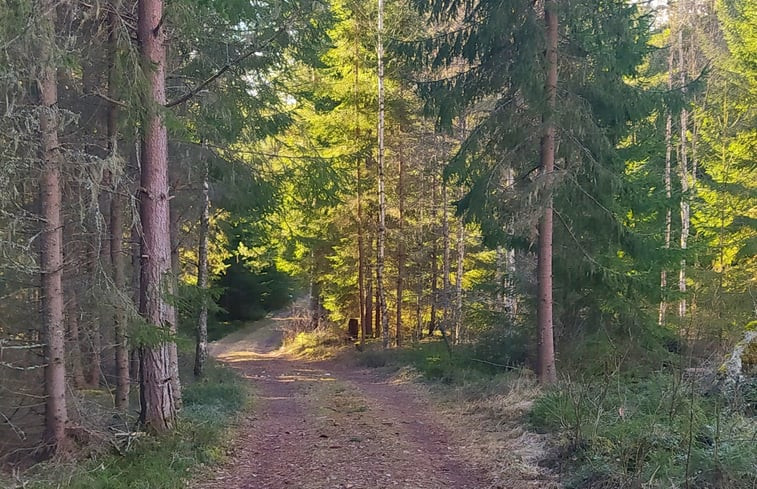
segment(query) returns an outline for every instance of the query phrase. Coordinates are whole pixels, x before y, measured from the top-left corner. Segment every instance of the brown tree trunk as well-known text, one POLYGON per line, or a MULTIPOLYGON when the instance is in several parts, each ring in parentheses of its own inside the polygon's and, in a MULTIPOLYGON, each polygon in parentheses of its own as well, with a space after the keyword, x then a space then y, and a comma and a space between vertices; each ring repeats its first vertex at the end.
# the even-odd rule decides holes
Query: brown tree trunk
POLYGON ((451 265, 451 243, 450 236, 448 196, 447 191, 447 183, 442 180, 442 199, 441 203, 442 207, 442 241, 443 245, 442 276, 442 285, 443 289, 442 294, 442 317, 443 331, 448 331, 450 322, 450 295, 451 283, 450 279, 451 265))
POLYGON ((384 349, 390 345, 387 302, 384 284, 384 273, 386 226, 386 203, 384 173, 385 169, 384 152, 384 129, 385 125, 384 108, 384 95, 383 26, 384 4, 383 0, 378 0, 378 35, 377 52, 378 58, 378 102, 379 106, 378 121, 378 191, 379 213, 377 253, 377 290, 378 310, 380 310, 381 322, 382 342, 384 349))
POLYGON ((79 326, 79 307, 74 284, 71 284, 69 279, 66 285, 69 291, 69 297, 66 303, 66 320, 68 331, 68 340, 69 342, 68 355, 70 359, 71 371, 71 376, 77 389, 84 389, 87 385, 83 367, 81 345, 81 334, 79 326))
MULTIPOLYGON (((131 272, 132 302, 139 308, 141 294, 140 289, 141 238, 138 224, 135 221, 131 227, 130 245, 131 247, 131 272)), ((140 374, 139 345, 130 344, 130 378, 134 383, 140 379, 140 374)), ((139 198, 138 191, 135 198, 139 198)))
POLYGON ((398 160, 398 171, 399 175, 398 186, 398 203, 399 207, 397 255, 397 292, 396 315, 396 346, 400 347, 402 343, 402 337, 403 333, 402 322, 403 290, 403 284, 406 252, 405 252, 404 221, 404 207, 405 203, 404 186, 405 171, 404 158, 402 150, 402 143, 400 143, 400 150, 398 160))
MULTIPOLYGON (((168 292, 170 296, 178 293, 178 283, 181 273, 180 248, 180 225, 181 217, 178 212, 172 209, 173 205, 169 204, 170 227, 171 267, 171 279, 168 283, 168 292)), ((170 341, 169 346, 171 380, 173 384, 173 391, 175 398, 176 408, 180 410, 181 404, 181 391, 179 373, 178 350, 177 345, 175 341, 170 341)), ((174 337, 177 333, 177 325, 175 321, 170 324, 170 332, 174 337)), ((169 174, 169 193, 171 187, 169 174)))
MULTIPOLYGON (((374 337, 373 318, 373 275, 371 272, 371 266, 370 259, 368 259, 365 264, 366 270, 365 277, 366 275, 365 308, 365 314, 364 323, 366 330, 366 337, 374 337)), ((369 251, 372 247, 372 239, 369 239, 368 246, 369 251)))
MULTIPOLYGON (((537 269, 538 291, 537 311, 538 333, 538 362, 537 366, 539 381, 544 384, 550 384, 556 382, 556 373, 553 330, 552 262, 553 242, 553 214, 552 199, 550 195, 539 224, 538 262, 537 269)), ((554 170, 555 150, 555 133, 554 112, 556 108, 558 71, 557 72, 558 25, 556 0, 546 0, 545 15, 547 47, 546 55, 547 61, 546 98, 548 111, 545 120, 545 131, 541 141, 541 162, 542 178, 547 180, 548 192, 554 170)))
MULTIPOLYGON (((86 331, 88 354, 88 362, 86 374, 88 384, 91 388, 95 389, 99 387, 102 373, 101 363, 102 355, 102 334, 98 308, 98 305, 91 303, 85 305, 90 305, 90 314, 82 316, 85 320, 84 326, 86 331)), ((97 267, 101 248, 97 242, 100 237, 95 237, 96 242, 91 244, 87 251, 87 275, 90 281, 89 286, 94 288, 97 281, 97 267)), ((86 307, 82 310, 87 311, 86 307)))
POLYGON ((359 126, 360 118, 359 89, 359 75, 360 65, 358 20, 355 14, 355 35, 354 39, 355 59, 354 87, 355 107, 355 132, 356 166, 357 225, 358 245, 358 280, 360 331, 360 348, 364 348, 368 327, 366 323, 365 267, 364 244, 362 208, 362 158, 356 153, 360 148, 360 130, 359 126))
POLYGON ((207 295, 208 285, 208 258, 209 224, 210 211, 208 163, 205 161, 205 171, 203 181, 203 206, 200 223, 200 229, 198 257, 198 275, 197 280, 198 286, 201 296, 201 303, 196 335, 196 348, 194 370, 194 375, 198 378, 202 377, 205 365, 208 355, 208 333, 207 329, 208 313, 208 299, 207 295))
POLYGON ((63 225, 61 217, 62 202, 61 181, 61 163, 58 135, 58 108, 57 79, 55 63, 55 38, 56 2, 47 0, 41 3, 40 12, 45 13, 40 20, 43 33, 39 40, 39 53, 40 71, 38 79, 42 171, 39 190, 42 221, 40 265, 41 277, 41 296, 45 343, 45 431, 44 436, 48 454, 53 455, 65 447, 66 441, 65 427, 67 423, 65 349, 64 302, 62 285, 63 263, 63 225))
MULTIPOLYGON (((130 378, 129 365, 129 352, 127 340, 127 329, 125 305, 117 303, 114 313, 116 384, 115 406, 120 409, 127 410, 129 403, 130 378)), ((111 200, 111 256, 114 285, 117 291, 122 292, 126 289, 125 267, 123 249, 123 240, 124 230, 122 197, 117 189, 111 200)))
POLYGON ((432 169, 431 198, 432 202, 430 216, 432 231, 431 270, 430 271, 431 276, 430 299, 430 319, 428 331, 428 335, 432 336, 436 329, 438 294, 438 290, 437 286, 438 282, 438 241, 436 231, 436 223, 438 201, 437 200, 437 170, 435 166, 432 169))
MULTIPOLYGON (((143 129, 141 168, 140 212, 142 228, 141 244, 140 311, 147 323, 158 329, 164 335, 168 336, 175 325, 175 310, 165 297, 171 281, 171 254, 167 140, 167 132, 161 112, 165 103, 165 31, 162 0, 138 0, 138 38, 149 90, 143 129)), ((140 422, 151 431, 160 432, 173 429, 177 407, 175 402, 181 394, 174 391, 177 379, 172 379, 171 348, 172 340, 162 338, 140 347, 140 399, 141 403, 140 422)))
MULTIPOLYGON (((122 410, 127 410, 129 403, 130 380, 129 369, 129 354, 127 341, 125 305, 117 302, 114 313, 115 353, 114 352, 116 377, 115 407, 122 410)), ((121 195, 121 189, 116 180, 112 180, 113 191, 110 202, 110 246, 112 275, 115 288, 120 294, 126 291, 126 280, 123 247, 124 226, 123 217, 123 199, 121 195)), ((109 97, 113 100, 119 99, 115 87, 116 35, 115 31, 117 22, 116 3, 108 14, 109 58, 108 89, 109 97)), ((108 110, 107 125, 108 149, 112 158, 117 154, 117 140, 118 136, 117 119, 117 108, 115 104, 111 104, 108 110)))
POLYGON ((454 342, 459 343, 462 337, 463 329, 462 321, 463 317, 462 313, 463 309, 463 288, 462 283, 464 271, 465 245, 465 223, 462 215, 458 220, 457 253, 457 265, 455 289, 456 295, 455 320, 454 342))
POLYGON ((376 266, 376 286, 374 296, 374 306, 375 318, 373 334, 374 332, 374 338, 379 338, 382 334, 382 310, 380 306, 380 298, 378 286, 378 271, 376 266))

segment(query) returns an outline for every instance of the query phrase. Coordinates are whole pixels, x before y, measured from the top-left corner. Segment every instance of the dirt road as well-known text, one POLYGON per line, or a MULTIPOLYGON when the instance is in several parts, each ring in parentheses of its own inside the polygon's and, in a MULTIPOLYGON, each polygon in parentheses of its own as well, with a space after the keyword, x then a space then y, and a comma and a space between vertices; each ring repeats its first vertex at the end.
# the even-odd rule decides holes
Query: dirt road
POLYGON ((253 383, 255 394, 253 409, 242 422, 239 435, 231 448, 229 461, 216 472, 195 486, 205 489, 346 489, 391 488, 424 489, 481 489, 492 487, 479 472, 461 462, 460 442, 438 422, 426 399, 412 387, 393 383, 372 370, 354 370, 335 362, 309 362, 288 357, 278 350, 282 336, 280 327, 285 318, 275 318, 253 331, 240 331, 213 345, 211 351, 213 355, 236 368, 253 383))

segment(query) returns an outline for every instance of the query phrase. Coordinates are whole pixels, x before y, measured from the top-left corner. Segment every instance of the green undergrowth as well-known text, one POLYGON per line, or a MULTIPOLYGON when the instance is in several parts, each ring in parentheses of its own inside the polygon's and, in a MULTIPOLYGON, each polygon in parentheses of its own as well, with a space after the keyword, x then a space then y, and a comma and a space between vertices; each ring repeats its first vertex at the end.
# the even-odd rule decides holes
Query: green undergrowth
POLYGON ((406 366, 411 366, 427 380, 447 384, 461 384, 486 382, 501 374, 509 371, 516 367, 510 365, 497 363, 478 357, 476 347, 465 345, 453 346, 451 353, 442 339, 429 339, 415 343, 411 343, 402 348, 383 350, 379 342, 368 344, 365 351, 354 353, 354 360, 358 365, 373 368, 397 369, 406 366))
MULTIPOLYGON (((561 363, 563 377, 556 387, 533 391, 522 399, 533 402, 521 422, 529 429, 546 435, 551 448, 545 451, 540 465, 559 473, 564 486, 569 489, 677 488, 698 489, 753 489, 757 486, 757 388, 746 382, 737 392, 722 393, 712 389, 711 381, 680 367, 680 356, 665 349, 639 349, 626 356, 626 364, 616 350, 605 345, 586 342, 575 357, 583 360, 561 363), (638 368, 636 360, 631 364, 627 358, 637 359, 646 366, 638 368), (658 370, 650 369, 655 362, 658 370)), ((502 397, 518 381, 533 385, 533 375, 526 369, 488 361, 475 346, 456 346, 451 355, 442 341, 426 340, 398 349, 382 350, 379 342, 369 344, 364 351, 349 354, 358 366, 394 370, 409 366, 426 380, 439 387, 446 396, 480 409, 482 402, 502 397)), ((507 410, 493 410, 492 417, 513 416, 507 410)), ((513 419, 501 419, 501 423, 512 423, 513 419)))
POLYGON ((529 415, 533 429, 556 435, 556 448, 551 463, 561 468, 566 488, 599 489, 644 487, 649 488, 701 488, 744 489, 757 487, 757 420, 744 410, 745 404, 729 396, 713 393, 706 395, 697 380, 684 378, 672 372, 658 372, 642 378, 620 375, 566 380, 537 399, 529 415))
POLYGON ((230 369, 210 361, 203 380, 184 384, 183 390, 183 407, 175 430, 171 434, 157 437, 143 436, 136 438, 128 449, 123 445, 86 460, 80 460, 75 463, 46 463, 33 469, 24 488, 36 489, 68 488, 73 489, 173 489, 184 488, 199 469, 220 462, 224 457, 231 426, 235 418, 248 404, 250 398, 248 388, 241 377, 230 369))

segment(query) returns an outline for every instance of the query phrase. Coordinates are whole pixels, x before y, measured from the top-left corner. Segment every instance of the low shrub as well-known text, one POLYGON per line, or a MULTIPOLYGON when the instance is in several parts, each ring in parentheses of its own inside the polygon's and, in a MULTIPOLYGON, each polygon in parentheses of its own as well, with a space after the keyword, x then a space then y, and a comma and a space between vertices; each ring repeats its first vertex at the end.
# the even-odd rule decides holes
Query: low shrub
POLYGON ((529 414, 531 425, 539 431, 560 433, 562 455, 559 460, 567 466, 566 488, 597 489, 627 487, 658 487, 727 488, 731 489, 752 488, 757 481, 757 444, 753 441, 757 428, 757 421, 741 413, 727 409, 728 400, 700 394, 692 382, 684 381, 670 373, 658 373, 642 380, 629 379, 621 376, 587 381, 565 381, 536 400, 529 414))
POLYGON ((234 418, 248 404, 249 394, 244 383, 238 375, 229 369, 210 361, 207 366, 205 379, 184 385, 183 397, 184 405, 175 429, 172 433, 162 436, 143 436, 136 438, 128 448, 124 447, 94 456, 90 459, 67 463, 51 462, 35 467, 26 477, 23 487, 33 489, 48 489, 64 487, 70 489, 177 489, 187 487, 187 480, 194 475, 196 470, 206 465, 217 463, 224 457, 229 428, 234 418))

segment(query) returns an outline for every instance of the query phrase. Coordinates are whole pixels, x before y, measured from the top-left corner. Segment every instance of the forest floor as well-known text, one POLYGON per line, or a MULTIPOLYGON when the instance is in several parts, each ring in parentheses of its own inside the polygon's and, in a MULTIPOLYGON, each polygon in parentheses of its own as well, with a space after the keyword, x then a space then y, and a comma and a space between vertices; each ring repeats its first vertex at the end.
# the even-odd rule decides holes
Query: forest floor
POLYGON ((236 369, 252 383, 255 395, 252 410, 241 420, 227 452, 227 461, 217 470, 191 485, 204 489, 277 489, 281 488, 324 489, 370 488, 461 489, 551 487, 554 481, 538 477, 522 477, 522 466, 510 477, 495 477, 480 464, 471 462, 481 450, 471 450, 470 442, 431 398, 426 390, 412 382, 405 382, 380 370, 357 368, 338 360, 314 361, 289 356, 280 349, 287 318, 276 317, 266 319, 250 328, 234 333, 211 345, 211 354, 236 369))

